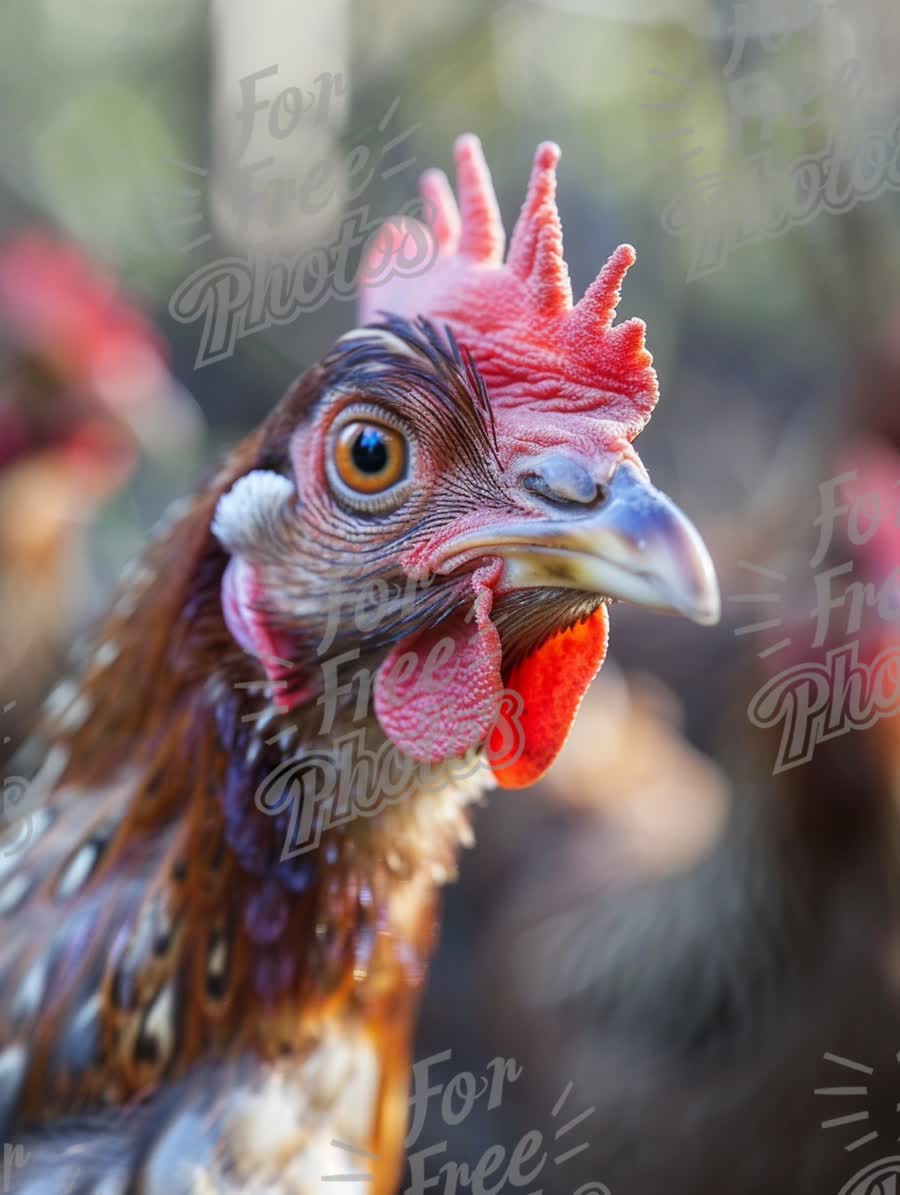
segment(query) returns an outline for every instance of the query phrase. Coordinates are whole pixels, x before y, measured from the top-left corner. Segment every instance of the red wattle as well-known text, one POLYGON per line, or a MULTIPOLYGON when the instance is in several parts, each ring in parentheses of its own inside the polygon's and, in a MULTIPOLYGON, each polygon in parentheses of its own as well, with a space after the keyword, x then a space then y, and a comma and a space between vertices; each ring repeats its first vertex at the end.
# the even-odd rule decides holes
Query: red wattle
POLYGON ((500 729, 495 729, 488 743, 487 755, 499 787, 510 789, 519 788, 535 783, 550 767, 563 746, 583 697, 605 658, 608 634, 607 607, 601 606, 586 620, 554 635, 512 671, 506 685, 521 696, 523 706, 517 717, 522 732, 512 749, 501 736, 500 729))

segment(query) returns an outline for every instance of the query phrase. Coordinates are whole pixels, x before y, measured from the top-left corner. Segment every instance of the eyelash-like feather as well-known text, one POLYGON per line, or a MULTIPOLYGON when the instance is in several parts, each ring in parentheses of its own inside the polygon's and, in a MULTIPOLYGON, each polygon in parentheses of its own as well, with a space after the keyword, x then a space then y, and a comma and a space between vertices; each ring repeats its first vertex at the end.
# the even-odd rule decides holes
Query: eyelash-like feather
POLYGON ((330 386, 395 403, 401 410, 408 405, 414 392, 418 405, 423 397, 435 404, 439 410, 452 412, 463 421, 468 434, 459 445, 460 451, 477 454, 476 459, 483 461, 485 457, 498 465, 496 429, 487 390, 470 354, 461 350, 449 327, 442 330, 426 319, 410 320, 388 315, 383 321, 342 340, 324 362, 330 386), (396 340, 413 352, 396 348, 396 340), (382 367, 376 372, 371 371, 374 363, 382 367))

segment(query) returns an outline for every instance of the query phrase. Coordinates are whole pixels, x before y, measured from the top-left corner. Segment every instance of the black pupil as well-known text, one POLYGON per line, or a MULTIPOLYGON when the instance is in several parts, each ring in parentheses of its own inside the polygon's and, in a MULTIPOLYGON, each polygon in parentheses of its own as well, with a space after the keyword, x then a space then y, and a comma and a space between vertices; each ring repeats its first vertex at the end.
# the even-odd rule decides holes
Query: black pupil
POLYGON ((373 475, 382 472, 388 463, 388 449, 386 439, 382 432, 373 427, 367 427, 360 432, 353 445, 352 452, 353 463, 363 473, 373 475))

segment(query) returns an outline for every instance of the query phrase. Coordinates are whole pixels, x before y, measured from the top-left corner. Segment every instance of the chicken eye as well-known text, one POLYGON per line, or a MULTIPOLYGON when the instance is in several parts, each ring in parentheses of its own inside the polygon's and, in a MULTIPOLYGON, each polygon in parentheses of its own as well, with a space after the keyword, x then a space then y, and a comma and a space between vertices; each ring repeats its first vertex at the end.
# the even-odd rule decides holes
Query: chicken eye
POLYGON ((338 477, 349 489, 364 495, 380 494, 405 477, 407 472, 407 445, 404 436, 396 429, 370 422, 354 421, 342 428, 336 440, 334 461, 338 477))

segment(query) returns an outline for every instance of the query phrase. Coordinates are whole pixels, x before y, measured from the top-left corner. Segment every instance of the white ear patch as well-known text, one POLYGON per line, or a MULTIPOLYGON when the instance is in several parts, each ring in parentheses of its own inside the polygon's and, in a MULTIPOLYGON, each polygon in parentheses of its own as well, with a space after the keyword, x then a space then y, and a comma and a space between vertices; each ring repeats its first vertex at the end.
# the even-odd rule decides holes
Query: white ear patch
POLYGON ((240 554, 277 535, 284 507, 296 495, 292 483, 284 476, 268 470, 255 470, 240 478, 219 500, 211 525, 212 532, 226 550, 233 554, 240 554))

